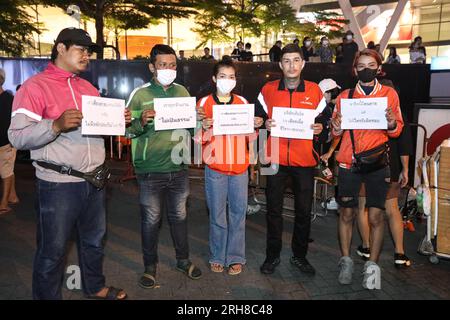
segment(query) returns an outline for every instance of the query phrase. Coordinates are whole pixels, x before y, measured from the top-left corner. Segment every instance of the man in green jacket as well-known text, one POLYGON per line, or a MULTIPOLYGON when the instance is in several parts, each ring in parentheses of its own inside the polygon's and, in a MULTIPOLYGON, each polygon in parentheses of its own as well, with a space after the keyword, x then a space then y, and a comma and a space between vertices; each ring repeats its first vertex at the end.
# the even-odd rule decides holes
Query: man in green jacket
MULTIPOLYGON (((189 260, 189 250, 187 232, 187 225, 186 202, 189 194, 188 165, 172 159, 172 149, 179 148, 180 140, 172 141, 173 130, 154 131, 154 98, 190 97, 188 91, 182 86, 173 82, 176 77, 177 60, 175 51, 169 46, 158 44, 151 49, 149 69, 153 74, 152 80, 132 92, 128 101, 127 106, 131 111, 133 119, 131 126, 127 128, 127 136, 132 138, 132 152, 134 165, 140 192, 141 224, 143 255, 145 270, 139 281, 139 285, 144 288, 154 288, 156 281, 156 274, 158 259, 157 247, 162 204, 164 200, 167 210, 168 218, 175 249, 177 262, 177 270, 184 272, 190 279, 199 279, 202 271, 189 260)), ((189 150, 189 139, 185 139, 180 143, 186 143, 184 150, 189 150)))

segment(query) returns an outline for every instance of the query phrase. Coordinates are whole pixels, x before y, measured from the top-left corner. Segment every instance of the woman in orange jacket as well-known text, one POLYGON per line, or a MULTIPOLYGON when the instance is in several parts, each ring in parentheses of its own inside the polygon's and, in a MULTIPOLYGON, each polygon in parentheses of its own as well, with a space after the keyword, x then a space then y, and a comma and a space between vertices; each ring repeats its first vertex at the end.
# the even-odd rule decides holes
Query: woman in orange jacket
MULTIPOLYGON (((245 225, 248 191, 248 174, 249 160, 248 141, 256 139, 256 133, 248 135, 213 135, 213 106, 237 104, 248 105, 247 100, 241 96, 231 93, 236 84, 236 70, 231 60, 222 60, 215 65, 212 80, 216 85, 217 91, 199 100, 197 109, 203 109, 205 116, 202 122, 202 129, 203 159, 206 164, 205 173, 205 187, 207 203, 210 215, 210 233, 209 237, 210 257, 210 267, 213 272, 223 272, 224 267, 228 267, 228 273, 233 276, 242 272, 242 266, 246 263, 245 254, 245 225)), ((254 128, 262 126, 263 119, 254 117, 254 128)), ((251 104, 247 108, 254 108, 251 104)))
POLYGON ((353 73, 359 80, 355 88, 350 90, 346 90, 338 96, 332 120, 333 132, 334 137, 342 136, 341 146, 336 159, 339 163, 338 190, 337 200, 340 206, 339 231, 339 237, 342 256, 339 262, 340 272, 338 280, 342 284, 348 284, 352 283, 353 262, 350 256, 350 249, 353 221, 358 211, 358 197, 361 184, 365 182, 366 190, 366 205, 368 209, 371 228, 370 244, 371 252, 370 258, 364 266, 364 278, 362 284, 364 288, 374 288, 369 283, 372 279, 373 270, 379 269, 377 264, 383 241, 384 218, 383 213, 390 176, 388 162, 380 161, 370 169, 358 170, 358 168, 365 168, 355 160, 360 157, 361 153, 367 154, 382 149, 390 137, 394 138, 399 136, 403 127, 403 121, 400 109, 399 99, 395 89, 380 84, 375 77, 382 73, 381 68, 382 62, 377 51, 366 49, 356 54, 353 66, 353 73), (362 129, 358 130, 342 130, 341 125, 341 99, 362 99, 381 98, 386 98, 387 104, 386 114, 387 124, 387 130, 362 129))

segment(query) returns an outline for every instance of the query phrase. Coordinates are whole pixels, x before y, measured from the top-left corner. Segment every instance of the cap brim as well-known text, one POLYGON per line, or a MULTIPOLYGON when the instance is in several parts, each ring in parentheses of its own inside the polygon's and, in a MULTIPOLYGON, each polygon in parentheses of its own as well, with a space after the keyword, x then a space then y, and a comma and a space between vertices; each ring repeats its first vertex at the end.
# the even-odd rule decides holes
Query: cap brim
POLYGON ((91 48, 92 50, 96 52, 100 50, 100 45, 99 47, 96 43, 92 42, 86 42, 78 41, 80 42, 75 42, 75 44, 91 48))

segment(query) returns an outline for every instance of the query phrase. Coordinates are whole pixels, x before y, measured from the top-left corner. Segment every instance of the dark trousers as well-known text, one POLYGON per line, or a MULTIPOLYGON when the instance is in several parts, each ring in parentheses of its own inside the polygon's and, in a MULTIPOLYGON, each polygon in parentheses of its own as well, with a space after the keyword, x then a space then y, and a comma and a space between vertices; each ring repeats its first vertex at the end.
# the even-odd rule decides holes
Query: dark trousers
POLYGON ((187 218, 186 205, 189 192, 188 170, 180 170, 182 171, 167 173, 157 173, 139 174, 137 178, 139 186, 139 192, 141 212, 141 226, 142 238, 143 258, 145 266, 153 265, 158 262, 158 248, 159 230, 163 201, 165 201, 170 230, 174 246, 177 260, 187 260, 189 257, 189 252, 187 230, 187 218))
POLYGON ((283 207, 284 192, 287 178, 292 176, 293 184, 295 214, 294 227, 292 241, 292 249, 294 257, 305 257, 307 253, 311 222, 311 211, 313 192, 313 172, 314 168, 304 167, 296 167, 280 166, 277 174, 268 177, 266 192, 267 206, 267 243, 266 256, 269 261, 279 257, 282 247, 283 219, 282 215, 283 207))
POLYGON ((49 299, 53 300, 62 298, 61 290, 64 273, 64 262, 67 242, 74 228, 76 229, 78 235, 77 244, 82 286, 85 295, 92 295, 100 291, 105 285, 105 279, 103 275, 103 240, 106 228, 105 211, 105 195, 104 190, 99 191, 88 182, 66 183, 55 183, 37 179, 37 249, 34 260, 32 289, 34 299, 49 299))

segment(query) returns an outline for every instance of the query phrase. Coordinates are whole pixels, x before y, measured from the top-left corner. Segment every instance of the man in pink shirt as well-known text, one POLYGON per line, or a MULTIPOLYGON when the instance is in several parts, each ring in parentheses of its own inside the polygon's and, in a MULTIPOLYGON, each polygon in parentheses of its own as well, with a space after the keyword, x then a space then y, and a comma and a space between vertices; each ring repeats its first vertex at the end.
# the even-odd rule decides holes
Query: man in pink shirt
MULTIPOLYGON (((118 300, 127 298, 124 290, 112 287, 106 287, 102 267, 104 250, 102 242, 106 231, 105 212, 105 191, 85 180, 83 174, 101 168, 105 160, 104 138, 97 136, 81 135, 82 108, 81 95, 99 96, 97 89, 78 75, 87 69, 91 55, 96 46, 92 41, 88 33, 81 29, 67 28, 60 32, 52 50, 51 62, 46 70, 30 78, 24 83, 14 99, 11 122, 8 134, 11 144, 18 149, 29 149, 36 169, 37 183, 37 249, 34 261, 32 290, 34 299, 62 299, 61 291, 64 269, 64 260, 67 242, 74 227, 77 231, 79 260, 81 274, 82 288, 87 298, 118 300)), ((127 123, 131 122, 131 114, 126 110, 124 116, 127 123)))

